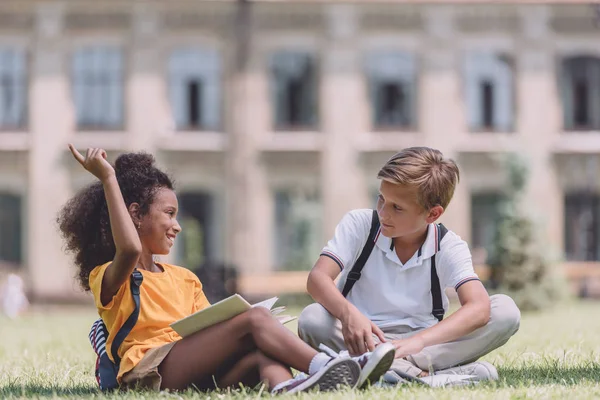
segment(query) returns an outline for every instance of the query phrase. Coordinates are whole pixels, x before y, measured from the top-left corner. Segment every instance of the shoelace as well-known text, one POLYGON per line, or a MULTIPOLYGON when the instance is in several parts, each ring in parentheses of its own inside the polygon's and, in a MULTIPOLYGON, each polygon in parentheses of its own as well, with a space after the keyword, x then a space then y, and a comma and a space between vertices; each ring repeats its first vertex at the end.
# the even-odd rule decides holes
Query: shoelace
POLYGON ((364 356, 368 358, 371 354, 371 352, 367 352, 359 356, 353 357, 352 358, 347 350, 343 350, 339 352, 336 352, 327 346, 322 343, 319 345, 319 349, 328 355, 333 358, 351 358, 357 361, 361 360, 364 356))

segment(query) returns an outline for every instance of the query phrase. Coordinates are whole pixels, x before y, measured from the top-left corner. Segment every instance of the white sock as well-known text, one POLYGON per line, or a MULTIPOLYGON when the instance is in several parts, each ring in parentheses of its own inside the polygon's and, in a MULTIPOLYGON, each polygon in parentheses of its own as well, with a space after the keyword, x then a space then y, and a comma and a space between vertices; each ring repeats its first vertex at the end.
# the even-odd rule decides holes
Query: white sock
POLYGON ((309 375, 312 375, 318 371, 326 365, 331 359, 327 354, 319 352, 314 356, 309 365, 309 369, 308 371, 309 375))

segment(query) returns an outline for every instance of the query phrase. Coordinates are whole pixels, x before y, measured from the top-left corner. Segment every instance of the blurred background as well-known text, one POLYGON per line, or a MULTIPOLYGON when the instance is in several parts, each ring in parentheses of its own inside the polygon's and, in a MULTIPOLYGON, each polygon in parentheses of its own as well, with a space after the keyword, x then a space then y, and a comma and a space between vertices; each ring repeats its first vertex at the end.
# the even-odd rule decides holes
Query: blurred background
POLYGON ((308 272, 343 215, 353 208, 373 208, 378 188, 377 171, 392 154, 408 146, 431 146, 458 162, 462 178, 442 222, 470 243, 478 273, 492 289, 525 291, 552 276, 555 288, 545 292, 549 297, 565 286, 570 293, 591 298, 600 292, 600 179, 600 6, 576 1, 545 3, 528 1, 435 3, 412 1, 247 1, 1 0, 0 5, 0 283, 9 272, 21 276, 33 302, 92 302, 78 287, 71 258, 65 254, 55 221, 58 209, 75 193, 93 180, 71 157, 66 144, 72 141, 78 148, 103 147, 112 161, 122 152, 144 150, 157 156, 158 164, 176 179, 183 230, 171 255, 163 259, 197 271, 208 289, 223 286, 212 300, 234 290, 252 296, 303 293, 308 272))

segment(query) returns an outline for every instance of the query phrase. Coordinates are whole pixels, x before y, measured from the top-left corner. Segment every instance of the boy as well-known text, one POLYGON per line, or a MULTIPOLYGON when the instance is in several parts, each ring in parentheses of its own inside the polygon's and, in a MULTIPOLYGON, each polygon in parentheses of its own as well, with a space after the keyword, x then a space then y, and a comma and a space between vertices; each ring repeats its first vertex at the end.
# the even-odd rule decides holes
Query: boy
POLYGON ((468 246, 458 235, 435 223, 448 206, 459 178, 459 171, 454 161, 445 159, 440 151, 425 147, 407 148, 392 157, 377 174, 381 181, 376 213, 371 210, 354 210, 345 215, 309 275, 307 289, 316 302, 304 309, 299 319, 299 336, 315 348, 321 343, 337 351, 347 349, 353 356, 372 351, 379 342, 391 342, 396 348, 396 358, 391 369, 417 377, 423 377, 433 371, 437 373, 474 375, 473 380, 494 380, 498 378, 496 368, 487 362, 474 362, 480 357, 505 344, 519 328, 520 312, 512 299, 504 295, 489 296, 474 271, 468 246), (448 300, 443 290, 452 286, 457 292, 462 307, 447 319, 442 318, 448 307, 448 300), (360 275, 352 270, 368 242, 370 235, 372 251, 362 256, 364 266, 360 275), (333 281, 341 272, 337 288, 333 281))

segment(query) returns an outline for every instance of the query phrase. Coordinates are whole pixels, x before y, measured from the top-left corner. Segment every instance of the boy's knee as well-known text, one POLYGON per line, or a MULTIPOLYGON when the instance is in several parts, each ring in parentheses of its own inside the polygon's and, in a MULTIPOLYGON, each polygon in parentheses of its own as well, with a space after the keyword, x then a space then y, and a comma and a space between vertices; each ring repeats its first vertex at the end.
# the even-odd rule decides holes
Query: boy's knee
POLYGON ((491 296, 492 307, 491 308, 491 316, 490 320, 496 325, 498 329, 508 334, 512 335, 518 331, 520 325, 521 313, 513 299, 506 295, 499 294, 497 295, 491 296))
POLYGON ((306 341, 309 337, 320 336, 320 333, 325 329, 329 329, 329 330, 335 326, 335 319, 324 307, 317 303, 315 303, 306 307, 301 313, 298 319, 298 333, 301 338, 306 341))

